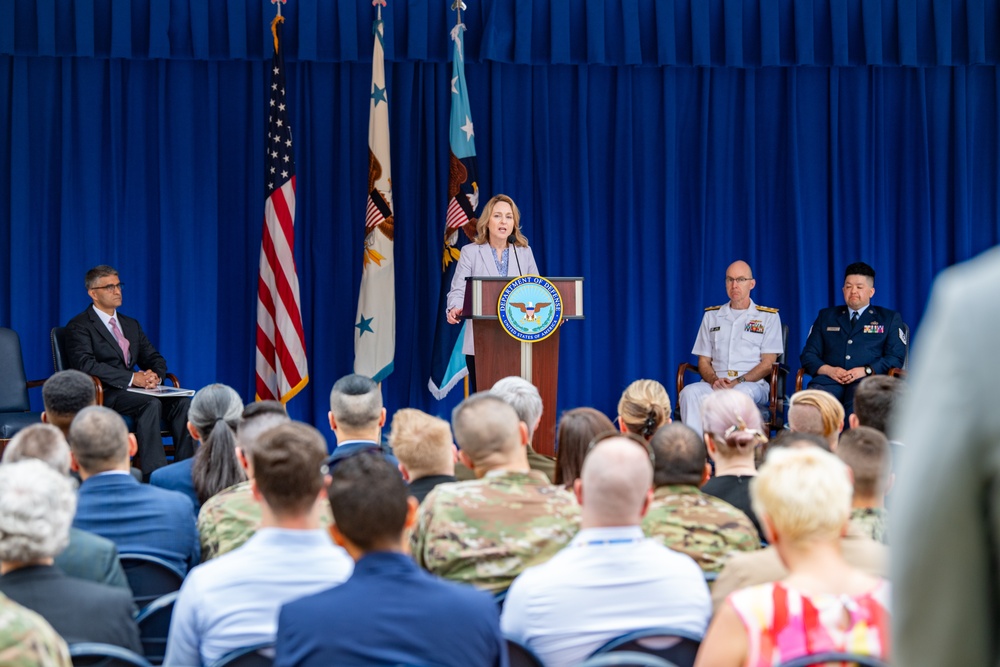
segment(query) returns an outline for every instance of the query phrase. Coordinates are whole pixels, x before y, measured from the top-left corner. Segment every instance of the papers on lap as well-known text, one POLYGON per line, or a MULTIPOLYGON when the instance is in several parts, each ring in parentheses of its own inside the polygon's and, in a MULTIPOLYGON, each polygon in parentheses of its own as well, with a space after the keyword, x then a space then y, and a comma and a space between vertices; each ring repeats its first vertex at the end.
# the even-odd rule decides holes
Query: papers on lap
POLYGON ((192 396, 196 393, 194 390, 162 385, 153 389, 149 389, 137 387, 129 387, 128 391, 141 394, 160 397, 181 397, 192 396))

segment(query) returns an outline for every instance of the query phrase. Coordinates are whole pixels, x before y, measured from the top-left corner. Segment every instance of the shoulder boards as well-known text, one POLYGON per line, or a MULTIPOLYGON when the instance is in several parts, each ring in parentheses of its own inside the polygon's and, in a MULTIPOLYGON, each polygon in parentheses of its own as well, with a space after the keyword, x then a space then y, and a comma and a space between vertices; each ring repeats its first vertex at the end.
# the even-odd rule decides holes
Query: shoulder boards
POLYGON ((770 313, 777 313, 780 311, 776 308, 768 307, 757 305, 756 307, 758 311, 770 313))
POLYGON ((704 310, 707 311, 712 311, 721 309, 721 305, 717 306, 706 307, 704 310))

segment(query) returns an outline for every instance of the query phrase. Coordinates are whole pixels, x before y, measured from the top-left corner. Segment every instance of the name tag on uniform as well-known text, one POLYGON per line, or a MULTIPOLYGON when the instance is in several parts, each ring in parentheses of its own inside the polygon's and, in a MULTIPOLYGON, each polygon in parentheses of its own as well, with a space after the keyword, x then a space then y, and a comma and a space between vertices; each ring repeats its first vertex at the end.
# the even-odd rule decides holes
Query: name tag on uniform
POLYGON ((839 326, 828 326, 825 331, 832 332, 840 331, 841 327, 839 326))
POLYGON ((718 331, 722 328, 719 326, 715 326, 710 329, 710 333, 718 331))
POLYGON ((745 327, 745 331, 748 332, 762 334, 764 333, 764 325, 762 320, 751 320, 746 323, 745 327))
POLYGON ((884 334, 884 326, 880 325, 876 323, 871 323, 873 324, 863 326, 863 334, 884 334))

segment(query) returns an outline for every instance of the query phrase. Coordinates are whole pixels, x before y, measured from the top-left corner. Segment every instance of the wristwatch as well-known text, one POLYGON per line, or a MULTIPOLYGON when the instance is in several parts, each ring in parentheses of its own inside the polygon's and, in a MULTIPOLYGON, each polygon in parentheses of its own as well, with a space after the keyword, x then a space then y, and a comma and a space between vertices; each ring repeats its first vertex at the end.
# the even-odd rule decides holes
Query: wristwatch
POLYGON ((873 370, 870 365, 866 365, 865 364, 864 369, 866 376, 870 376, 873 374, 873 370))
POLYGON ((746 380, 745 376, 741 376, 736 379, 736 383, 744 383, 747 381, 746 380))

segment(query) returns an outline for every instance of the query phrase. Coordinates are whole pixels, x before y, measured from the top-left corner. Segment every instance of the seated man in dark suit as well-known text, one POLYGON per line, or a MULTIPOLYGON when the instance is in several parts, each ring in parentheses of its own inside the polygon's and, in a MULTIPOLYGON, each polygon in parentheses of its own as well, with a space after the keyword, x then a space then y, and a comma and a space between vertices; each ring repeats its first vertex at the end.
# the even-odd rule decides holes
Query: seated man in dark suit
POLYGON ((854 393, 860 380, 872 375, 885 374, 893 367, 902 367, 906 354, 907 342, 902 319, 898 312, 871 304, 874 288, 875 270, 864 262, 856 262, 846 267, 843 292, 846 305, 822 309, 811 328, 800 358, 803 369, 812 377, 808 388, 820 389, 831 393, 841 401, 847 415, 852 414, 854 393))
MULTIPOLYGON (((55 565, 66 574, 70 576, 129 589, 129 585, 120 562, 116 545, 106 538, 71 526, 69 533, 69 542, 65 549, 55 557, 55 565)), ((70 469, 70 449, 61 431, 49 424, 36 424, 18 432, 5 449, 2 460, 4 464, 30 459, 40 460, 63 476, 68 476, 70 469)))
POLYGON ((184 494, 139 483, 129 473, 129 458, 136 450, 135 436, 129 433, 120 415, 105 407, 91 406, 78 413, 70 428, 70 443, 73 468, 79 471, 82 479, 74 526, 103 536, 115 542, 121 554, 138 553, 164 559, 183 574, 200 561, 200 550, 192 501, 184 494))
POLYGON ((76 504, 76 495, 71 481, 38 459, 0 465, 0 592, 45 618, 60 635, 70 643, 90 641, 113 644, 138 652, 142 650, 137 625, 133 619, 134 609, 130 591, 69 577, 53 564, 53 558, 68 542, 69 530, 76 504))
POLYGON ((137 320, 118 313, 116 309, 121 305, 123 286, 115 268, 101 264, 88 271, 85 278, 87 292, 94 303, 68 322, 67 356, 70 367, 99 378, 105 387, 103 405, 135 419, 135 429, 143 474, 147 478, 152 471, 166 464, 161 435, 161 417, 167 421, 175 446, 177 460, 188 458, 194 454, 194 446, 186 427, 189 399, 185 397, 161 398, 127 391, 129 387, 152 389, 161 384, 167 372, 166 361, 147 338, 137 320))
POLYGON ((490 596, 471 587, 442 581, 422 571, 403 551, 403 533, 414 524, 418 502, 408 495, 407 487, 397 470, 376 452, 364 452, 340 461, 332 471, 327 493, 335 522, 330 527, 331 536, 357 561, 352 576, 341 585, 284 605, 278 617, 275 666, 381 665, 398 664, 446 667, 488 666, 506 664, 506 644, 500 632, 497 608, 490 596))

